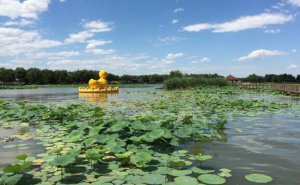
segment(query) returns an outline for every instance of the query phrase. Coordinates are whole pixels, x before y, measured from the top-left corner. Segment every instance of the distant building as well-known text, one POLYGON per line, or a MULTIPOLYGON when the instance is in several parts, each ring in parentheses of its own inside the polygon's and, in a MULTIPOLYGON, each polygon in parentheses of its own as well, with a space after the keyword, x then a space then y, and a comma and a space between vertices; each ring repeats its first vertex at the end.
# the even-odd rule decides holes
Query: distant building
POLYGON ((225 78, 226 80, 232 82, 230 83, 235 83, 239 81, 239 79, 230 74, 231 75, 229 75, 225 78))

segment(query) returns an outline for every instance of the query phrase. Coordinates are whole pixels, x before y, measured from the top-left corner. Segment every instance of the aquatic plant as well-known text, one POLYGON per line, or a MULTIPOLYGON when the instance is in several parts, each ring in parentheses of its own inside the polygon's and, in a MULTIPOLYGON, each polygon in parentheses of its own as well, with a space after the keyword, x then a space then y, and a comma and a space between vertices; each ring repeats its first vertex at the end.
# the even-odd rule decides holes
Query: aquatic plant
MULTIPOLYGON (((222 137, 218 132, 226 127, 226 121, 236 115, 252 115, 263 112, 274 112, 289 106, 288 104, 254 100, 237 99, 231 96, 242 90, 228 88, 206 87, 198 89, 176 91, 160 91, 149 95, 149 99, 129 101, 111 101, 106 103, 105 108, 96 107, 89 104, 74 104, 65 106, 45 105, 25 103, 14 103, 0 102, 0 120, 10 123, 12 121, 25 121, 32 125, 37 126, 35 130, 25 135, 15 134, 15 138, 24 139, 30 136, 38 140, 46 149, 45 153, 38 154, 32 162, 39 167, 31 169, 27 172, 42 182, 59 182, 68 181, 68 183, 111 183, 116 184, 129 183, 142 184, 151 182, 155 184, 168 183, 179 184, 186 181, 192 184, 201 183, 223 183, 232 176, 230 169, 211 169, 203 168, 201 164, 214 159, 211 155, 203 153, 191 154, 185 150, 177 150, 177 146, 187 141, 207 142, 219 141, 222 137), (61 173, 57 168, 64 168, 64 177, 61 177, 61 173), (78 172, 83 175, 74 177, 78 172)), ((19 156, 20 160, 26 156, 19 156)))
POLYGON ((197 87, 210 86, 225 86, 229 85, 227 81, 223 78, 214 78, 196 77, 174 77, 172 78, 167 78, 163 83, 164 88, 169 90, 180 89, 193 88, 197 87))

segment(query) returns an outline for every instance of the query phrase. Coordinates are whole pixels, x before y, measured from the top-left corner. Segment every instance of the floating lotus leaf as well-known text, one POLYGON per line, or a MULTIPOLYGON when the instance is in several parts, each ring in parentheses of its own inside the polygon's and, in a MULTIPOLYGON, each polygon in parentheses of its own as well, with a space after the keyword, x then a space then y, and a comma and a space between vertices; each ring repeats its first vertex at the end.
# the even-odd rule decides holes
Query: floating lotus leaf
POLYGON ((6 173, 13 173, 18 174, 22 172, 24 172, 22 171, 30 167, 31 167, 32 163, 33 162, 25 162, 21 164, 12 164, 7 166, 3 168, 3 171, 6 173))
POLYGON ((217 174, 221 177, 228 177, 226 178, 233 176, 228 172, 222 172, 217 174))
POLYGON ((144 183, 149 184, 161 184, 165 183, 166 179, 166 177, 162 175, 158 174, 147 174, 143 176, 144 182, 144 183))
POLYGON ((126 158, 130 157, 133 153, 132 151, 127 151, 127 152, 119 154, 116 154, 116 157, 121 158, 126 158))
POLYGON ((134 164, 136 164, 138 166, 143 166, 148 163, 152 160, 152 157, 148 152, 144 151, 141 151, 137 152, 134 156, 133 154, 130 158, 130 161, 134 164))
POLYGON ((62 152, 63 148, 64 147, 55 147, 57 148, 53 148, 50 152, 50 153, 59 154, 62 152))
POLYGON ((262 174, 255 173, 247 175, 244 177, 249 181, 257 183, 262 183, 260 184, 268 183, 273 181, 273 178, 269 176, 262 174))
POLYGON ((185 176, 191 174, 192 174, 192 170, 180 170, 172 169, 171 171, 170 169, 169 175, 176 176, 185 176))
POLYGON ((183 167, 187 165, 186 161, 180 160, 169 160, 168 164, 169 164, 170 167, 183 167))
POLYGON ((216 171, 214 170, 204 170, 200 168, 194 167, 190 169, 195 173, 205 174, 209 173, 213 173, 216 171))
POLYGON ((15 185, 22 179, 23 175, 24 174, 13 174, 15 175, 6 176, 8 175, 3 175, 0 179, 0 184, 3 185, 1 184, 8 185, 15 185))
POLYGON ((209 174, 205 174, 201 175, 197 178, 202 182, 208 184, 218 185, 219 184, 223 184, 227 181, 225 179, 217 175, 209 174))
POLYGON ((16 156, 16 159, 20 160, 24 160, 22 161, 27 160, 25 159, 29 156, 25 154, 21 154, 21 155, 16 156))
POLYGON ((222 172, 226 172, 230 173, 232 171, 230 169, 224 168, 220 168, 222 169, 218 169, 222 172))
POLYGON ((68 154, 69 155, 65 155, 59 156, 52 161, 51 164, 55 166, 64 167, 69 165, 75 162, 76 160, 75 156, 68 154))
POLYGON ((212 156, 208 155, 198 155, 193 157, 195 158, 195 159, 202 162, 207 160, 212 159, 212 156))
POLYGON ((148 133, 144 135, 143 139, 148 142, 152 142, 157 139, 161 138, 164 134, 164 130, 159 128, 155 129, 148 133))
POLYGON ((197 185, 199 184, 196 178, 191 177, 187 176, 179 176, 181 177, 176 177, 174 180, 174 184, 177 185, 197 185))
POLYGON ((87 150, 86 151, 86 155, 87 159, 96 160, 102 159, 103 155, 100 153, 100 149, 89 149, 87 150))
POLYGON ((129 175, 126 177, 126 181, 129 183, 136 184, 143 184, 144 182, 144 178, 143 180, 142 176, 136 175, 129 175))

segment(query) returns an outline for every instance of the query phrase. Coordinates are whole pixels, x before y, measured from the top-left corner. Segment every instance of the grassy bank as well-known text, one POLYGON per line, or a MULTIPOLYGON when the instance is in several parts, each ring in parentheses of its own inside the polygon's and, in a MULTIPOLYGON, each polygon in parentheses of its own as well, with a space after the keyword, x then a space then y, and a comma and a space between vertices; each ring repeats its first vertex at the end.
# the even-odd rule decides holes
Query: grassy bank
POLYGON ((175 77, 173 78, 169 78, 164 81, 163 85, 165 89, 169 90, 180 89, 184 89, 197 87, 206 86, 225 86, 229 85, 227 81, 225 79, 221 78, 213 78, 195 77, 175 77))

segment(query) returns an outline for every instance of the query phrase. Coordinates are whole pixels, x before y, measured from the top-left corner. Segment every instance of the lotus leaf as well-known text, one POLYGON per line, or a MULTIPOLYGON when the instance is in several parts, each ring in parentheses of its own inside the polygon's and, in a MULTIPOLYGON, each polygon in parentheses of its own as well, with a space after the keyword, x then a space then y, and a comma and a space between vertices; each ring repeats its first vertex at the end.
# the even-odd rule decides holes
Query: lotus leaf
POLYGON ((56 158, 51 162, 52 165, 60 167, 64 167, 74 163, 76 160, 75 156, 68 154, 67 155, 63 155, 56 158))
POLYGON ((212 156, 208 155, 198 155, 193 157, 195 158, 195 159, 202 162, 207 160, 212 159, 212 156))
POLYGON ((257 183, 262 183, 260 184, 272 182, 273 180, 273 178, 269 176, 262 174, 254 173, 252 174, 246 175, 245 178, 249 181, 257 183))
POLYGON ((192 170, 180 170, 172 169, 171 171, 170 169, 169 175, 176 176, 185 176, 191 174, 192 174, 192 170))
POLYGON ((3 185, 1 184, 6 185, 15 185, 22 179, 23 175, 24 174, 16 174, 12 175, 9 176, 7 175, 3 175, 0 179, 0 184, 3 185))
POLYGON ((202 182, 208 184, 213 184, 215 185, 219 184, 223 184, 227 181, 225 179, 217 175, 209 174, 204 174, 202 175, 201 175, 197 178, 202 182))
POLYGON ((151 184, 161 184, 165 183, 166 179, 166 177, 162 175, 158 174, 147 174, 143 176, 144 182, 144 183, 151 184))
POLYGON ((25 161, 28 156, 29 155, 23 154, 16 156, 16 159, 25 161))
POLYGON ((174 180, 174 184, 177 185, 197 185, 199 184, 196 178, 191 177, 187 176, 179 176, 181 177, 176 177, 174 180))
POLYGON ((150 162, 152 159, 153 158, 148 152, 144 151, 138 151, 136 154, 132 155, 131 154, 130 160, 132 163, 137 165, 138 166, 143 166, 150 162))

